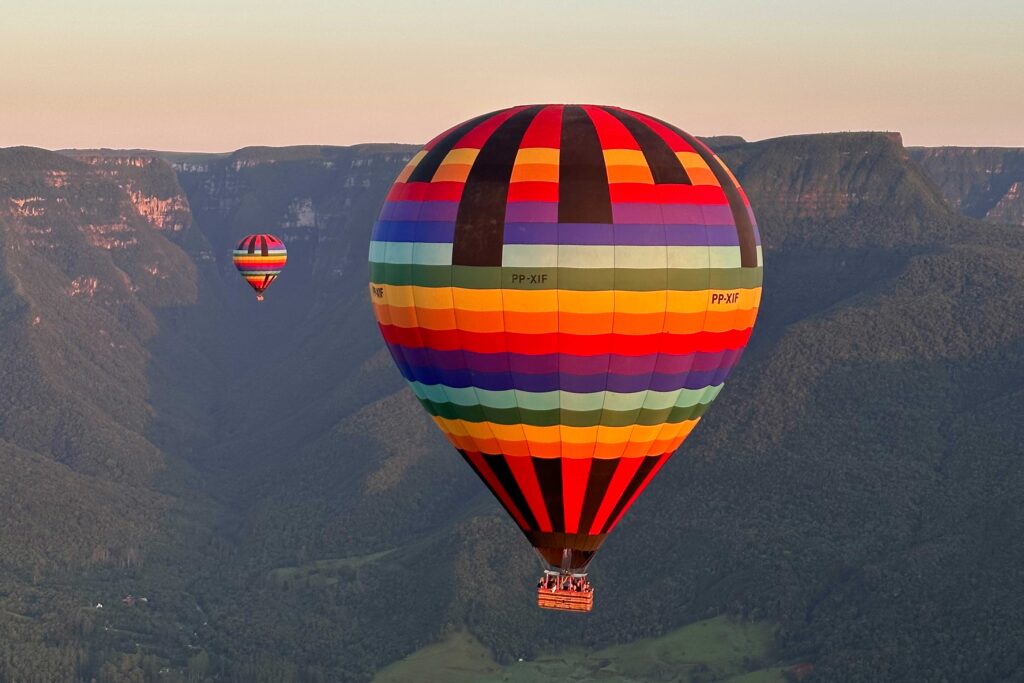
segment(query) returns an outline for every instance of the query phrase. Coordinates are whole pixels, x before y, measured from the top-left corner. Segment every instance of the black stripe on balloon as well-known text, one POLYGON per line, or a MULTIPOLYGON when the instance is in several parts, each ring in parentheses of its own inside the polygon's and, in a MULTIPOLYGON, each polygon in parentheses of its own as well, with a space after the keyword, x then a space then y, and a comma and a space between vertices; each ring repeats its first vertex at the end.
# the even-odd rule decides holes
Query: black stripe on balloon
POLYGON ((652 469, 657 463, 662 456, 646 456, 627 486, 618 502, 615 506, 601 530, 602 533, 607 533, 610 526, 619 516, 627 504, 645 480, 652 469))
POLYGON ((501 124, 482 146, 467 177, 458 208, 454 231, 452 265, 499 267, 502 263, 505 216, 510 180, 518 150, 527 129, 542 107, 533 106, 516 113, 501 124))
POLYGON ((602 109, 620 121, 626 128, 639 145, 652 174, 655 184, 679 184, 692 185, 692 182, 679 159, 664 139, 643 122, 623 111, 609 108, 602 109))
POLYGON ((262 256, 268 256, 268 239, 264 236, 260 236, 260 242, 261 252, 262 256))
POLYGON ((406 182, 430 182, 438 168, 446 156, 460 140, 481 122, 497 113, 492 112, 474 118, 461 124, 444 137, 428 152, 414 169, 406 182))
POLYGON ((249 254, 255 254, 255 249, 257 237, 253 236, 249 239, 249 243, 247 249, 249 254))
POLYGON ((482 456, 493 472, 526 522, 529 530, 538 530, 539 526, 519 485, 504 456, 500 455, 482 454, 482 456))
POLYGON ((552 526, 553 533, 564 532, 565 528, 562 476, 562 469, 560 459, 554 458, 532 458, 533 464, 537 478, 552 526))
POLYGON ((622 459, 604 459, 594 458, 591 463, 579 525, 579 534, 589 535, 590 528, 605 496, 609 485, 622 459))
MULTIPOLYGON (((509 515, 514 517, 513 511, 508 509, 503 501, 499 491, 494 488, 482 472, 479 471, 472 461, 462 449, 457 449, 460 454, 469 466, 484 484, 491 493, 494 498, 505 508, 509 515)), ((485 459, 484 465, 487 464, 485 459)))
POLYGON ((706 146, 691 135, 672 125, 662 121, 661 123, 682 137, 708 165, 721 186, 727 198, 737 231, 741 258, 741 267, 757 267, 756 241, 753 224, 748 210, 738 188, 722 164, 710 151, 706 146))
POLYGON ((590 223, 609 224, 613 223, 609 185, 603 151, 595 126, 585 110, 578 106, 565 106, 563 113, 560 145, 558 223, 590 223))

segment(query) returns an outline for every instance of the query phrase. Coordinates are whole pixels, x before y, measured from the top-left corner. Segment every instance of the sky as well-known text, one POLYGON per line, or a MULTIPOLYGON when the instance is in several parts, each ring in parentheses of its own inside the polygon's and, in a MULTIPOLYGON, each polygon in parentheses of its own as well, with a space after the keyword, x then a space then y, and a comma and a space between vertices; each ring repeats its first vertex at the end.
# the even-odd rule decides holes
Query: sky
POLYGON ((262 2, 258 0, 93 0, 89 2, 0 0, 0 146, 144 148, 191 151, 226 151, 249 145, 350 144, 365 142, 423 142, 456 123, 486 111, 528 102, 582 102, 619 105, 659 116, 697 135, 734 134, 753 140, 790 134, 850 130, 900 131, 907 145, 1024 146, 1024 2, 1017 0, 930 1, 906 0, 645 1, 641 0, 410 0, 262 2))

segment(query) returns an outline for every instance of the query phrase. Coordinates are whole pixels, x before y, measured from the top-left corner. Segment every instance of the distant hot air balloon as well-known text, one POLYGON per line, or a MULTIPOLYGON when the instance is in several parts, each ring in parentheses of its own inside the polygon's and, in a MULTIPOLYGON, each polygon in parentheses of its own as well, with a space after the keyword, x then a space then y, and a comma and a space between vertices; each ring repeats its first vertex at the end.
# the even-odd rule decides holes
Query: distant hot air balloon
POLYGON ((287 251, 283 242, 273 235, 267 234, 252 234, 242 239, 233 253, 234 264, 245 279, 256 292, 258 301, 263 301, 263 292, 272 284, 286 264, 287 258, 287 251))
POLYGON ((593 595, 583 573, 603 541, 715 399, 748 341, 759 305, 762 277, 760 237, 747 200, 733 175, 707 146, 682 130, 645 114, 610 106, 540 105, 515 107, 473 118, 441 134, 414 156, 393 185, 374 229, 370 249, 370 293, 381 331, 399 369, 426 410, 507 511, 551 569, 538 585, 538 603, 545 607, 590 611, 593 595))

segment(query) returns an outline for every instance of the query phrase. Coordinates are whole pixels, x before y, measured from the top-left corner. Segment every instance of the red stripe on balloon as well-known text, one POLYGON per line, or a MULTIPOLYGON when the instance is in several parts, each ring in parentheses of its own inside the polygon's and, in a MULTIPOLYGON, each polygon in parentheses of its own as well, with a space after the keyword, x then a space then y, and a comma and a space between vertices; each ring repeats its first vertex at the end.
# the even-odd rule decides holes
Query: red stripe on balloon
MULTIPOLYGON (((608 527, 606 533, 610 533, 619 522, 627 511, 647 486, 657 474, 665 463, 671 457, 672 453, 664 453, 641 484, 628 500, 616 517, 608 527)), ((636 460, 642 460, 640 457, 636 460)))
POLYGON ((510 183, 507 198, 508 202, 524 202, 529 201, 552 202, 557 202, 559 197, 558 190, 558 184, 554 182, 530 181, 519 181, 510 183))
POLYGON ((386 342, 410 348, 427 348, 438 351, 462 350, 477 353, 508 353, 530 355, 556 354, 562 349, 571 349, 574 356, 591 356, 615 353, 626 356, 642 356, 656 353, 682 355, 700 352, 714 352, 742 348, 747 344, 752 328, 722 332, 703 332, 688 334, 661 333, 646 335, 628 335, 618 334, 580 335, 561 333, 527 334, 505 332, 483 333, 452 330, 434 330, 423 328, 406 328, 382 324, 381 328, 386 342))
POLYGON ((559 148, 561 136, 561 124, 563 105, 550 105, 541 110, 531 124, 523 138, 519 148, 559 148))
POLYGON ((639 120, 656 132, 670 147, 673 151, 680 152, 696 152, 696 150, 683 138, 660 122, 653 119, 641 113, 627 110, 616 107, 615 109, 622 112, 639 120))
POLYGON ((552 526, 532 461, 531 457, 507 456, 505 458, 508 465, 530 507, 530 509, 538 523, 540 531, 552 532, 552 526))
POLYGON ((565 533, 570 534, 577 533, 585 495, 592 459, 588 458, 562 458, 562 465, 563 501, 565 533))
POLYGON ((529 527, 524 518, 513 503, 509 495, 502 486, 494 473, 488 465, 481 454, 477 452, 465 451, 465 455, 474 469, 491 489, 516 522, 525 532, 529 527))
POLYGON ((461 197, 464 186, 464 183, 450 181, 395 183, 387 197, 387 201, 458 201, 461 197))
POLYGON ((475 127, 453 146, 453 149, 468 148, 481 148, 487 140, 495 131, 499 127, 512 116, 527 108, 524 106, 520 106, 505 110, 487 119, 479 124, 475 127))
POLYGON ((622 458, 610 483, 604 498, 590 527, 589 533, 594 534, 600 533, 609 516, 622 497, 628 485, 643 461, 643 458, 622 458))
POLYGON ((598 107, 586 104, 583 108, 594 123, 602 148, 606 150, 620 149, 641 150, 639 144, 622 123, 605 111, 598 107))

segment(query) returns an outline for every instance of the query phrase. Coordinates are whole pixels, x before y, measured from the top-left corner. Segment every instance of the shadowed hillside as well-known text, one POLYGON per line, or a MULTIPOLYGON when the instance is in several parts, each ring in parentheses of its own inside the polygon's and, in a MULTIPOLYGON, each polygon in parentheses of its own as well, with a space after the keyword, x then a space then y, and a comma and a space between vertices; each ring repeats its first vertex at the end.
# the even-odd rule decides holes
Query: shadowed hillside
POLYGON ((967 215, 994 223, 1024 225, 1024 150, 1009 148, 973 148, 941 147, 937 148, 910 148, 910 154, 935 181, 951 205, 967 215))

